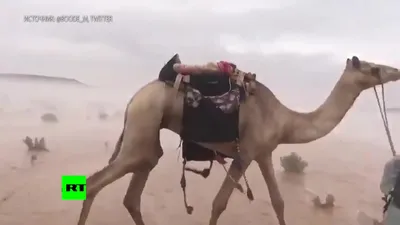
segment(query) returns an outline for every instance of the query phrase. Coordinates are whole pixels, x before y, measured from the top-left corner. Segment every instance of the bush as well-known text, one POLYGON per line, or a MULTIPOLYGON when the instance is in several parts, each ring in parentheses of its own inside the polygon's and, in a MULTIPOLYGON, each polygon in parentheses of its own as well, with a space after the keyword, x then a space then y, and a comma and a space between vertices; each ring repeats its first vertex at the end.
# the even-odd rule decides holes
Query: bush
POLYGON ((46 113, 41 116, 41 120, 44 122, 51 123, 57 123, 58 121, 58 119, 56 115, 52 113, 46 113))
POLYGON ((335 206, 334 201, 335 203, 335 197, 331 194, 329 194, 326 196, 325 203, 322 203, 319 197, 320 196, 316 196, 312 201, 315 207, 326 209, 327 208, 331 208, 335 206))
POLYGON ((36 137, 34 140, 30 137, 28 136, 26 136, 24 140, 23 138, 23 143, 25 143, 27 145, 28 149, 28 151, 50 151, 47 148, 46 143, 44 137, 40 138, 40 140, 39 141, 36 137))
POLYGON ((108 114, 104 112, 100 112, 98 115, 98 118, 101 120, 107 120, 109 116, 108 114))
POLYGON ((282 168, 283 167, 285 171, 285 172, 302 173, 303 173, 304 169, 308 166, 308 163, 300 157, 297 153, 293 152, 290 155, 284 156, 280 158, 282 168))

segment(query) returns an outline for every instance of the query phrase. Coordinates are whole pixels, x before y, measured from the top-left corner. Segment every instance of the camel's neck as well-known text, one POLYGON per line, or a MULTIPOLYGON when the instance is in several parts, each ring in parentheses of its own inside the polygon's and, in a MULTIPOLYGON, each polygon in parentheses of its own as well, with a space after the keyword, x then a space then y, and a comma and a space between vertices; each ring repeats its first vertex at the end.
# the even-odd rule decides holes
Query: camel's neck
POLYGON ((285 132, 283 138, 282 143, 307 143, 323 137, 332 131, 340 122, 351 107, 361 92, 361 89, 349 84, 340 81, 335 86, 330 95, 322 105, 314 111, 309 113, 300 113, 288 109, 288 120, 285 124, 285 132))

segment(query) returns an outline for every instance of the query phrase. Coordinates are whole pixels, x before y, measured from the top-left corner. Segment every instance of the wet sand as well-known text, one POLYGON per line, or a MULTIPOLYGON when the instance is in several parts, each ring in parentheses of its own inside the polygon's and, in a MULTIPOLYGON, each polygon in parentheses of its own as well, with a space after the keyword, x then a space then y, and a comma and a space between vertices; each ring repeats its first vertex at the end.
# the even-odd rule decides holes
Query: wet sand
MULTIPOLYGON (((38 122, 27 124, 21 120, 9 120, 0 126, 0 174, 1 178, 0 198, 9 198, 0 203, 0 224, 11 225, 67 225, 76 224, 80 211, 81 201, 61 201, 61 174, 84 174, 88 175, 105 166, 109 158, 122 126, 122 118, 116 118, 106 122, 92 121, 83 123, 82 121, 68 122, 51 125, 38 122), (31 168, 25 147, 21 140, 27 135, 45 137, 51 153, 41 154, 35 166, 31 168), (104 141, 109 141, 109 149, 104 146, 104 141)), ((309 144, 280 146, 274 153, 276 175, 285 201, 287 224, 308 225, 355 225, 356 210, 362 210, 375 217, 380 219, 382 203, 380 199, 379 182, 383 165, 390 156, 388 148, 352 140, 345 140, 332 134, 322 140, 309 144), (283 173, 280 166, 279 157, 292 151, 299 153, 310 164, 303 175, 291 175, 283 173), (329 211, 318 210, 313 207, 307 189, 311 189, 324 198, 327 192, 335 195, 337 207, 329 211)), ((179 181, 181 163, 177 161, 177 153, 178 137, 166 130, 162 135, 162 144, 164 148, 164 155, 159 164, 152 172, 145 189, 142 199, 142 214, 147 225, 174 224, 178 225, 195 224, 208 224, 212 201, 222 183, 224 172, 221 166, 215 166, 209 178, 205 179, 196 175, 188 174, 188 201, 195 208, 193 215, 187 215, 184 209, 179 181)), ((244 194, 234 191, 227 208, 220 220, 220 225, 241 224, 278 224, 271 205, 266 185, 255 163, 253 163, 247 173, 256 199, 250 203, 244 194)), ((97 197, 92 208, 87 225, 134 224, 122 203, 130 175, 129 175, 106 187, 97 197)))

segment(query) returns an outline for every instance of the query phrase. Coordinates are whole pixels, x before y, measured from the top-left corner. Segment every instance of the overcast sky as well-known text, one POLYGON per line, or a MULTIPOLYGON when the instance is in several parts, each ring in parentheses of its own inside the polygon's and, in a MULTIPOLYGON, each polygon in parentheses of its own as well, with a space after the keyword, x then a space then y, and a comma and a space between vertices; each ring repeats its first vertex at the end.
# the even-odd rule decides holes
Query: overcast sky
POLYGON ((309 82, 318 82, 332 86, 343 68, 346 58, 355 55, 367 60, 400 67, 400 2, 393 0, 244 0, 111 0, 0 0, 0 72, 28 73, 77 78, 88 83, 102 85, 140 85, 155 78, 162 65, 175 53, 180 53, 183 62, 198 63, 215 60, 226 60, 235 62, 240 68, 257 73, 258 77, 275 91, 284 86, 290 88, 305 85, 309 82), (23 15, 43 15, 43 14, 56 16, 65 14, 86 15, 100 14, 113 16, 113 23, 89 23, 85 24, 67 23, 23 23, 23 15))

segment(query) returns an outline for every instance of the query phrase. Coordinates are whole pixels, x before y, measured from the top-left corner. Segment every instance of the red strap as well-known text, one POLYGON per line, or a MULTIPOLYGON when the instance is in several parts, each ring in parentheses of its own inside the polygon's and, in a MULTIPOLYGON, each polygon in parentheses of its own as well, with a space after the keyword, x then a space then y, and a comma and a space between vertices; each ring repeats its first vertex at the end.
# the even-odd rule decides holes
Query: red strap
POLYGON ((234 68, 232 67, 232 63, 230 63, 225 61, 221 61, 217 63, 219 70, 224 73, 231 74, 233 72, 234 68))

